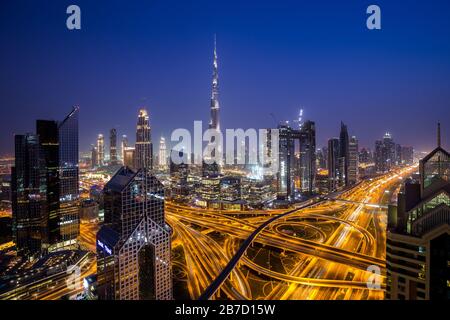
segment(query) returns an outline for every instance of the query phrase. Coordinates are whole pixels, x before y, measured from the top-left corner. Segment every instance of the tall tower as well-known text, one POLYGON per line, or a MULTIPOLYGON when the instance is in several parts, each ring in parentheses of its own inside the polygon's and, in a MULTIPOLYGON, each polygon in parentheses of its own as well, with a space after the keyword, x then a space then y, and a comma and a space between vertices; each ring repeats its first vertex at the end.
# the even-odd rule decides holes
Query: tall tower
POLYGON ((164 137, 161 137, 159 147, 159 166, 163 169, 167 168, 167 149, 164 137))
POLYGON ((97 157, 98 165, 99 166, 103 166, 104 164, 105 149, 104 148, 104 138, 103 134, 99 134, 97 140, 97 151, 98 159, 97 157))
POLYGON ((216 36, 214 36, 214 49, 213 72, 212 86, 211 101, 211 106, 210 104, 211 112, 211 116, 209 126, 210 129, 215 129, 220 131, 219 111, 220 111, 219 101, 219 97, 218 74, 218 62, 216 42, 216 36))
POLYGON ((115 128, 114 128, 110 130, 110 161, 111 165, 116 165, 117 163, 117 132, 115 128))
POLYGON ((300 186, 301 192, 312 194, 316 188, 316 136, 315 123, 312 121, 307 121, 302 124, 299 130, 300 138, 300 186))
POLYGON ((341 123, 341 127, 339 143, 339 171, 340 175, 339 178, 339 182, 341 186, 348 186, 349 184, 348 170, 349 164, 349 137, 347 127, 342 121, 341 123))
POLYGON ((128 140, 127 135, 123 135, 122 137, 121 146, 121 152, 122 162, 124 162, 125 154, 125 150, 128 146, 128 140))
POLYGON ((147 110, 143 108, 139 112, 137 124, 136 136, 135 155, 135 168, 136 170, 144 168, 151 170, 153 167, 152 145, 151 138, 151 129, 149 120, 149 116, 147 110))

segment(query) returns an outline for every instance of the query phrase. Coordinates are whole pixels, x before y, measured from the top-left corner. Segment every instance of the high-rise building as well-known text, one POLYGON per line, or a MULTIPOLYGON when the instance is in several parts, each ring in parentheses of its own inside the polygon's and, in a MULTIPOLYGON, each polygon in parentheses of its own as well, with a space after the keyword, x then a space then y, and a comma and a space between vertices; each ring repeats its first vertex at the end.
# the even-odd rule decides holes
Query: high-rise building
POLYGON ((339 183, 341 187, 349 185, 349 177, 348 173, 349 163, 349 137, 347 127, 342 121, 341 126, 339 142, 339 164, 338 162, 339 169, 339 183))
POLYGON ((110 164, 112 165, 116 165, 118 164, 117 149, 117 130, 114 128, 110 130, 110 164))
POLYGON ((15 166, 12 171, 12 198, 14 238, 17 246, 18 254, 30 257, 37 256, 75 244, 78 235, 79 217, 78 164, 78 108, 74 108, 72 112, 61 122, 42 120, 36 120, 36 135, 15 135, 15 166))
POLYGON ((137 171, 139 169, 146 168, 152 171, 153 165, 153 147, 151 137, 151 129, 150 125, 149 116, 146 109, 141 109, 139 112, 137 124, 136 135, 136 139, 134 159, 135 163, 134 167, 137 171))
POLYGON ((359 179, 359 156, 358 141, 355 136, 352 136, 349 141, 349 152, 348 173, 348 181, 349 185, 353 185, 357 183, 359 179))
POLYGON ((410 146, 402 146, 401 149, 401 163, 405 165, 412 165, 414 162, 414 148, 410 146))
POLYGON ((328 140, 328 166, 329 188, 329 192, 334 191, 338 189, 339 185, 339 175, 340 177, 339 170, 339 139, 333 138, 328 140))
POLYGON ((315 183, 316 177, 316 136, 315 123, 312 121, 305 121, 302 125, 299 131, 300 139, 300 156, 299 160, 300 168, 300 188, 301 192, 311 194, 315 191, 316 187, 315 183))
POLYGON ((125 147, 123 152, 124 152, 123 158, 123 162, 124 166, 126 166, 130 168, 133 168, 135 164, 135 148, 131 147, 125 147))
POLYGON ((300 138, 300 132, 291 128, 289 125, 278 125, 279 135, 279 163, 277 177, 277 195, 279 199, 289 200, 294 198, 295 194, 295 149, 296 141, 298 142, 300 138))
POLYGON ((103 134, 99 134, 97 140, 97 152, 98 166, 104 166, 105 164, 105 151, 104 142, 104 138, 103 134))
POLYGON ((373 160, 372 159, 371 155, 370 150, 366 149, 367 148, 362 148, 360 152, 359 153, 359 162, 364 164, 369 163, 373 160))
POLYGON ((63 247, 71 246, 76 244, 76 240, 79 234, 79 212, 80 208, 79 191, 79 154, 78 131, 78 118, 79 108, 75 107, 72 111, 63 121, 58 124, 59 136, 59 184, 60 188, 59 219, 61 238, 63 247))
POLYGON ((121 156, 122 162, 124 162, 125 154, 125 149, 130 146, 128 144, 128 139, 126 135, 124 135, 122 136, 121 147, 121 156))
POLYGON ((394 300, 448 300, 450 296, 450 160, 450 154, 440 146, 440 136, 438 132, 438 146, 420 161, 420 182, 408 181, 398 195, 398 207, 390 207, 389 212, 386 256, 387 280, 386 298, 394 300))
POLYGON ((161 137, 159 147, 159 165, 161 169, 166 169, 167 167, 167 148, 166 144, 165 139, 164 137, 161 137))
POLYGON ((97 258, 98 296, 100 300, 172 300, 171 249, 171 229, 165 221, 164 206, 164 189, 162 184, 145 168, 136 172, 123 166, 105 186, 104 190, 105 222, 97 235, 97 258))
POLYGON ((213 72, 212 86, 211 101, 210 108, 211 116, 209 126, 210 129, 214 129, 220 131, 220 121, 219 114, 220 110, 219 101, 219 86, 218 79, 219 81, 218 70, 218 59, 217 54, 216 37, 214 40, 214 49, 213 72))
POLYGON ((97 147, 94 145, 92 145, 91 152, 91 168, 93 169, 97 167, 98 165, 98 154, 97 147))
POLYGON ((39 138, 37 135, 15 135, 15 165, 12 169, 12 177, 11 181, 12 199, 13 238, 17 248, 18 255, 24 256, 28 256, 41 253, 42 249, 48 244, 47 229, 46 191, 45 193, 46 177, 44 173, 42 160, 40 155, 39 138))
POLYGON ((383 138, 383 140, 377 140, 375 143, 375 154, 374 152, 375 167, 376 171, 380 173, 386 172, 390 170, 392 166, 396 164, 396 149, 395 144, 390 133, 386 133, 383 138))

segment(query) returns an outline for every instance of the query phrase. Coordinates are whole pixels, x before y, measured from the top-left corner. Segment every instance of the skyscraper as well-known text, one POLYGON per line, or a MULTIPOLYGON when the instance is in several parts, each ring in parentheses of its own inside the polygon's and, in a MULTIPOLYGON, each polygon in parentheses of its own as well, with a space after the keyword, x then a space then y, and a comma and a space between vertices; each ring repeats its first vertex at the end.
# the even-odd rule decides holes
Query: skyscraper
POLYGON ((118 164, 117 151, 117 132, 115 128, 114 128, 110 130, 110 164, 112 165, 116 165, 118 164))
POLYGON ((97 140, 97 160, 98 166, 104 166, 105 164, 105 153, 104 142, 104 138, 103 134, 99 134, 97 140))
POLYGON ((97 167, 98 165, 98 154, 97 147, 94 145, 92 145, 91 152, 91 168, 93 169, 97 167))
POLYGON ((15 165, 12 169, 12 177, 11 181, 12 199, 13 238, 16 245, 18 255, 25 256, 40 254, 42 250, 48 243, 48 231, 46 227, 47 222, 46 197, 45 187, 46 183, 46 177, 44 173, 42 160, 40 155, 39 138, 37 135, 27 134, 27 135, 15 135, 15 165))
POLYGON ((277 191, 279 199, 289 200, 294 198, 295 194, 295 147, 296 141, 299 141, 300 137, 300 132, 291 128, 289 125, 278 125, 279 135, 279 163, 277 177, 277 191))
POLYGON ((134 166, 136 170, 144 168, 152 170, 153 166, 153 149, 151 137, 151 129, 150 125, 149 116, 146 109, 141 109, 139 112, 137 124, 136 135, 135 153, 134 156, 135 165, 134 166))
POLYGON ((349 139, 347 127, 342 121, 341 126, 339 142, 339 182, 340 186, 348 186, 349 184, 348 167, 349 169, 349 139))
POLYGON ((125 149, 129 146, 128 143, 128 139, 126 135, 124 135, 122 136, 121 147, 121 156, 122 162, 124 162, 125 154, 125 149))
POLYGON ((339 185, 339 139, 333 138, 328 140, 328 164, 329 190, 331 192, 337 190, 339 185))
POLYGON ((349 143, 349 152, 348 173, 348 181, 349 185, 353 185, 357 183, 359 179, 359 158, 358 141, 355 136, 351 136, 349 143))
POLYGON ((32 256, 37 256, 75 244, 78 235, 79 217, 78 162, 78 108, 74 108, 70 114, 60 123, 47 120, 36 120, 36 135, 16 135, 15 140, 15 166, 12 171, 12 198, 14 238, 16 242, 19 255, 32 256))
POLYGON ((450 176, 450 154, 440 146, 440 136, 438 132, 438 145, 434 150, 420 161, 420 182, 408 181, 398 195, 398 207, 390 207, 388 227, 386 256, 387 278, 386 298, 394 300, 429 300, 448 300, 450 296, 450 176))
POLYGON ((214 39, 214 51, 213 70, 212 89, 210 110, 211 108, 211 116, 209 126, 210 129, 215 129, 220 131, 220 127, 219 110, 220 112, 219 100, 218 67, 218 62, 216 42, 216 36, 214 39))
POLYGON ((315 123, 312 121, 305 121, 302 125, 299 131, 300 139, 300 157, 299 161, 300 167, 300 188, 301 192, 308 193, 310 194, 314 192, 316 187, 315 183, 316 177, 316 136, 315 123))
POLYGON ((79 233, 79 212, 80 208, 79 195, 79 155, 78 132, 78 120, 79 108, 75 107, 63 121, 58 124, 59 136, 59 158, 60 202, 59 206, 60 216, 60 229, 62 244, 63 248, 75 244, 79 233))
POLYGON ((161 137, 159 147, 159 164, 160 168, 165 169, 167 168, 167 149, 164 137, 161 137))
POLYGON ((374 152, 375 167, 376 171, 380 173, 389 171, 392 166, 396 164, 396 151, 395 144, 390 133, 386 133, 383 138, 383 140, 377 140, 375 143, 375 154, 374 152))
POLYGON ((167 300, 172 299, 171 251, 171 229, 165 221, 164 210, 164 187, 146 168, 135 171, 123 166, 104 187, 105 223, 97 234, 97 257, 98 295, 100 300, 167 300))

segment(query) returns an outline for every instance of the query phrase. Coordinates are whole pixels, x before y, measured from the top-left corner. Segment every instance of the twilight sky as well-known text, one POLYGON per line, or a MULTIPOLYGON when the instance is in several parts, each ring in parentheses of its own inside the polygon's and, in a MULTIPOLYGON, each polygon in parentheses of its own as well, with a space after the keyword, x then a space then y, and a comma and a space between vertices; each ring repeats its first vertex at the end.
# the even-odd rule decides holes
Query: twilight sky
POLYGON ((278 121, 295 119, 301 106, 305 109, 305 118, 316 121, 318 146, 324 145, 329 137, 337 136, 341 119, 348 124, 350 134, 358 136, 361 146, 373 147, 374 141, 389 130, 397 142, 424 150, 435 146, 435 125, 438 120, 442 121, 444 146, 450 147, 450 0, 424 1, 314 1, 194 0, 190 1, 154 0, 69 0, 0 0, 0 154, 13 153, 13 133, 35 132, 34 123, 37 118, 62 120, 74 104, 80 106, 80 150, 88 150, 99 132, 109 136, 109 128, 116 127, 119 135, 127 134, 132 142, 139 106, 146 106, 150 113, 156 148, 161 134, 168 139, 175 128, 193 129, 193 120, 208 122, 212 71, 213 34, 217 34, 220 78, 221 128, 258 128, 273 127, 277 124, 270 114, 274 114, 278 121), (69 31, 66 27, 66 7, 71 4, 80 5, 82 13, 82 31, 69 31), (371 31, 366 28, 366 8, 371 4, 380 5, 382 13, 382 31, 371 31))

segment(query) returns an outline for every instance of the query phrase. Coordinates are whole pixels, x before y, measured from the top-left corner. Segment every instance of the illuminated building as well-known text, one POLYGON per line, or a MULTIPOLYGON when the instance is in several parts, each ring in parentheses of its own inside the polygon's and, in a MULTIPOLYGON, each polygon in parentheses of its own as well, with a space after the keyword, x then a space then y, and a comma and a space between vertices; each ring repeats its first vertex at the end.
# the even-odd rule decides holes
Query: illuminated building
POLYGON ((135 163, 134 167, 136 170, 144 168, 151 170, 153 167, 153 149, 151 137, 151 129, 149 120, 149 116, 146 109, 141 109, 139 112, 136 131, 136 140, 134 158, 135 163))
POLYGON ((341 128, 339 140, 339 158, 338 162, 339 172, 339 187, 349 186, 349 177, 348 173, 349 165, 349 139, 347 127, 342 121, 341 124, 341 128))
POLYGON ((300 176, 300 188, 301 192, 311 194, 316 191, 315 179, 316 181, 316 136, 315 123, 311 121, 305 121, 302 125, 299 131, 300 158, 299 159, 300 170, 299 174, 300 176))
POLYGON ((104 142, 104 138, 103 134, 99 134, 97 140, 97 152, 98 166, 104 166, 105 164, 105 153, 104 142))
POLYGON ((171 228, 165 223, 164 206, 164 192, 163 185, 146 169, 141 169, 135 172, 124 166, 116 174, 105 186, 104 190, 105 212, 104 224, 97 235, 97 265, 98 299, 103 300, 172 300, 171 249, 171 228))
POLYGON ((370 151, 363 147, 359 153, 359 162, 363 164, 364 164, 368 163, 372 161, 372 159, 370 151))
POLYGON ((299 131, 293 129, 287 125, 278 125, 279 135, 279 163, 277 177, 277 188, 278 198, 282 200, 290 200, 294 198, 295 192, 294 182, 295 180, 295 142, 299 140, 300 136, 299 131))
POLYGON ((93 145, 92 144, 91 153, 91 168, 93 169, 97 167, 98 165, 98 154, 97 147, 93 145))
POLYGON ((222 209, 227 210, 240 210, 243 208, 244 202, 242 201, 241 180, 239 177, 223 177, 220 181, 220 198, 222 209))
POLYGON ((402 146, 401 149, 401 163, 405 165, 412 165, 414 162, 414 151, 413 147, 409 146, 402 146))
POLYGON ((162 136, 160 140, 159 151, 159 165, 161 169, 166 169, 167 167, 167 149, 164 136, 163 138, 162 136))
POLYGON ((374 152, 375 168, 378 173, 388 172, 391 168, 396 162, 396 151, 395 144, 392 138, 391 134, 387 133, 384 136, 383 140, 377 140, 375 143, 375 154, 374 152))
POLYGON ((197 194, 196 205, 203 207, 214 208, 220 209, 220 182, 221 180, 219 176, 215 176, 213 177, 204 177, 200 180, 200 184, 197 190, 197 194))
POLYGON ((84 223, 87 223, 92 221, 98 219, 99 209, 99 205, 96 200, 91 199, 87 199, 81 203, 80 214, 80 221, 84 223))
POLYGON ((187 154, 186 157, 182 151, 180 153, 180 158, 184 160, 180 163, 174 163, 170 156, 170 194, 171 198, 178 201, 185 201, 189 200, 190 188, 189 183, 188 185, 189 168, 187 154))
POLYGON ((352 136, 349 141, 349 151, 348 172, 348 181, 349 185, 353 185, 356 184, 359 180, 359 158, 358 141, 355 136, 352 136))
POLYGON ((17 246, 18 254, 30 257, 37 256, 74 244, 78 235, 79 217, 78 163, 78 108, 74 108, 72 112, 61 122, 42 120, 36 120, 36 135, 15 135, 15 166, 12 170, 12 193, 13 227, 14 239, 17 246))
POLYGON ((116 165, 118 164, 117 149, 117 132, 115 128, 114 128, 110 130, 110 164, 112 165, 116 165))
POLYGON ((420 182, 407 182, 398 197, 398 206, 390 208, 387 238, 387 252, 386 256, 387 276, 387 288, 386 299, 413 300, 418 299, 445 300, 450 299, 450 154, 440 146, 440 133, 438 133, 438 147, 420 161, 420 182))
POLYGON ((71 113, 58 125, 59 143, 59 185, 60 191, 59 196, 60 200, 59 207, 59 221, 62 244, 55 247, 64 247, 76 245, 76 240, 79 234, 79 210, 80 206, 79 197, 79 157, 78 134, 78 116, 79 110, 76 106, 71 113))
POLYGON ((275 194, 272 189, 271 185, 266 181, 247 180, 242 182, 242 186, 243 198, 247 201, 248 205, 254 208, 261 208, 267 203, 275 199, 275 194))
POLYGON ((124 162, 125 156, 125 149, 129 147, 128 143, 128 139, 126 135, 124 135, 122 136, 121 147, 121 156, 122 162, 124 162))
POLYGON ((339 139, 333 138, 328 140, 328 171, 329 187, 329 191, 337 191, 339 184, 339 139))
POLYGON ((126 166, 132 168, 134 167, 135 161, 134 162, 135 154, 135 148, 131 147, 126 147, 124 150, 123 162, 124 166, 126 166))

